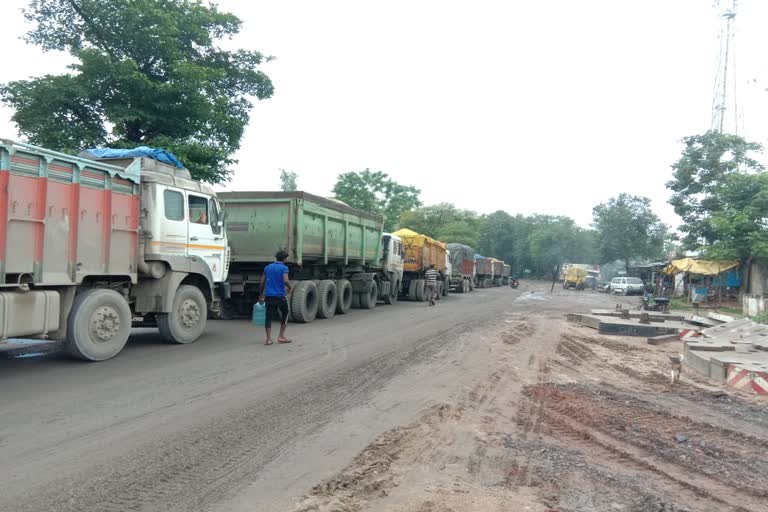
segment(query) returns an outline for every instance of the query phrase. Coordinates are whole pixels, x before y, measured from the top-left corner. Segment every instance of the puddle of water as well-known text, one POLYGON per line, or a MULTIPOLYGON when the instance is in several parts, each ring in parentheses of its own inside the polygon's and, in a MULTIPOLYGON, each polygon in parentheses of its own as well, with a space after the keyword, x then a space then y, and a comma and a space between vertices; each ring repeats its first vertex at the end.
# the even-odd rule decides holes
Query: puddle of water
POLYGON ((514 300, 515 302, 522 301, 532 301, 530 300, 539 301, 546 301, 547 297, 543 295, 535 294, 525 294, 527 295, 522 295, 518 297, 514 300))

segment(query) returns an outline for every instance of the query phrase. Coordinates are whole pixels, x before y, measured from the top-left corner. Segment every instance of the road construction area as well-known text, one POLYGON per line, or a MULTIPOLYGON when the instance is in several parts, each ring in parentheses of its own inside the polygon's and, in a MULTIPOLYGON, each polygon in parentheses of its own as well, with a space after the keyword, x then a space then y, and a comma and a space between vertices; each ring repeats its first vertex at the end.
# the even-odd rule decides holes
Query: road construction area
POLYGON ((263 346, 263 331, 244 321, 211 321, 204 339, 187 346, 166 345, 151 331, 137 333, 117 359, 91 365, 67 359, 52 346, 32 353, 21 349, 2 352, 0 369, 3 391, 0 401, 0 472, 4 475, 0 503, 1 511, 204 511, 208 512, 327 511, 534 511, 616 511, 639 512, 768 510, 768 411, 764 397, 741 394, 684 369, 679 383, 670 385, 670 356, 680 351, 679 341, 649 346, 644 338, 609 336, 565 321, 566 314, 639 301, 638 297, 618 298, 587 291, 568 291, 525 280, 519 290, 496 288, 449 296, 435 307, 406 302, 305 325, 289 324, 290 345, 263 346))

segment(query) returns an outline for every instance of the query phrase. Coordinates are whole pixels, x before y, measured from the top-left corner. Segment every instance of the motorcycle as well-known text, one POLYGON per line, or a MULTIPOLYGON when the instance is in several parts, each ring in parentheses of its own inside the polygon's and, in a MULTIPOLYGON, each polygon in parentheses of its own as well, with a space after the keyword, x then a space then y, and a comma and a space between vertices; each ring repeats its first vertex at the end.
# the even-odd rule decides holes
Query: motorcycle
POLYGON ((670 299, 661 297, 654 297, 651 293, 645 292, 642 297, 641 308, 646 311, 656 311, 665 313, 669 313, 669 307, 670 299))
POLYGON ((510 287, 513 289, 517 289, 519 286, 519 280, 515 279, 511 279, 513 280, 510 280, 510 287))

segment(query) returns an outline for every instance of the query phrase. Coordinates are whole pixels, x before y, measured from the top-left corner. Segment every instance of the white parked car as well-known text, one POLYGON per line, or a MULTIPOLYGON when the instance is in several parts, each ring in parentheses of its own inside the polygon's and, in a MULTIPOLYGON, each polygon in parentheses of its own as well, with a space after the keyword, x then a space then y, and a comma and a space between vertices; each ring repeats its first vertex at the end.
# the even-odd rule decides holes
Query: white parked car
POLYGON ((632 277, 617 277, 612 279, 610 286, 610 292, 614 294, 629 295, 643 295, 645 287, 643 282, 641 279, 632 277))

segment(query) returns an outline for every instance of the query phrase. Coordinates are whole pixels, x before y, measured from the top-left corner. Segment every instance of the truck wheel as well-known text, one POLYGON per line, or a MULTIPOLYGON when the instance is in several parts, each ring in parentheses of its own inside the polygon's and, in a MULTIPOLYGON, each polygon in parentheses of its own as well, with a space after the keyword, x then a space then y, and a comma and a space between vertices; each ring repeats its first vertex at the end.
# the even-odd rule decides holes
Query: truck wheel
POLYGON ((408 293, 408 299, 412 301, 416 301, 417 300, 416 295, 416 290, 417 280, 411 280, 410 282, 409 280, 408 293))
POLYGON ((426 282, 422 279, 416 279, 415 282, 415 300, 421 302, 426 301, 426 293, 425 288, 426 282))
POLYGON ((442 296, 445 297, 447 297, 450 291, 449 287, 450 285, 448 280, 446 278, 443 282, 442 296))
POLYGON ((474 287, 474 282, 475 281, 471 280, 469 282, 469 292, 474 291, 475 285, 474 287))
POLYGON ((300 281, 293 290, 291 298, 291 317, 295 323, 308 323, 314 320, 318 312, 318 289, 314 282, 310 281, 300 281))
POLYGON ((186 344, 194 342, 201 336, 205 329, 207 320, 207 305, 205 297, 200 289, 195 286, 187 285, 181 285, 177 290, 174 298, 171 312, 157 315, 157 322, 161 337, 165 340, 173 343, 186 344))
POLYGON ((337 295, 336 312, 338 314, 345 314, 352 308, 353 294, 351 283, 347 279, 336 280, 337 295))
POLYGON ((400 283, 396 282, 391 290, 389 295, 385 296, 384 300, 387 305, 393 305, 397 302, 399 293, 400 283))
POLYGON ((318 317, 328 319, 326 318, 331 318, 335 315, 337 306, 337 300, 338 300, 336 283, 331 280, 321 280, 317 286, 319 300, 318 311, 318 317))
POLYGON ((83 292, 76 297, 68 318, 67 336, 65 341, 66 349, 72 356, 88 361, 101 361, 109 359, 118 354, 125 345, 129 337, 132 324, 132 315, 129 305, 123 296, 114 290, 104 289, 92 289, 83 292))
POLYGON ((372 281, 371 288, 369 293, 362 293, 359 295, 360 299, 360 307, 363 309, 372 309, 376 306, 378 298, 378 285, 376 281, 372 281))

